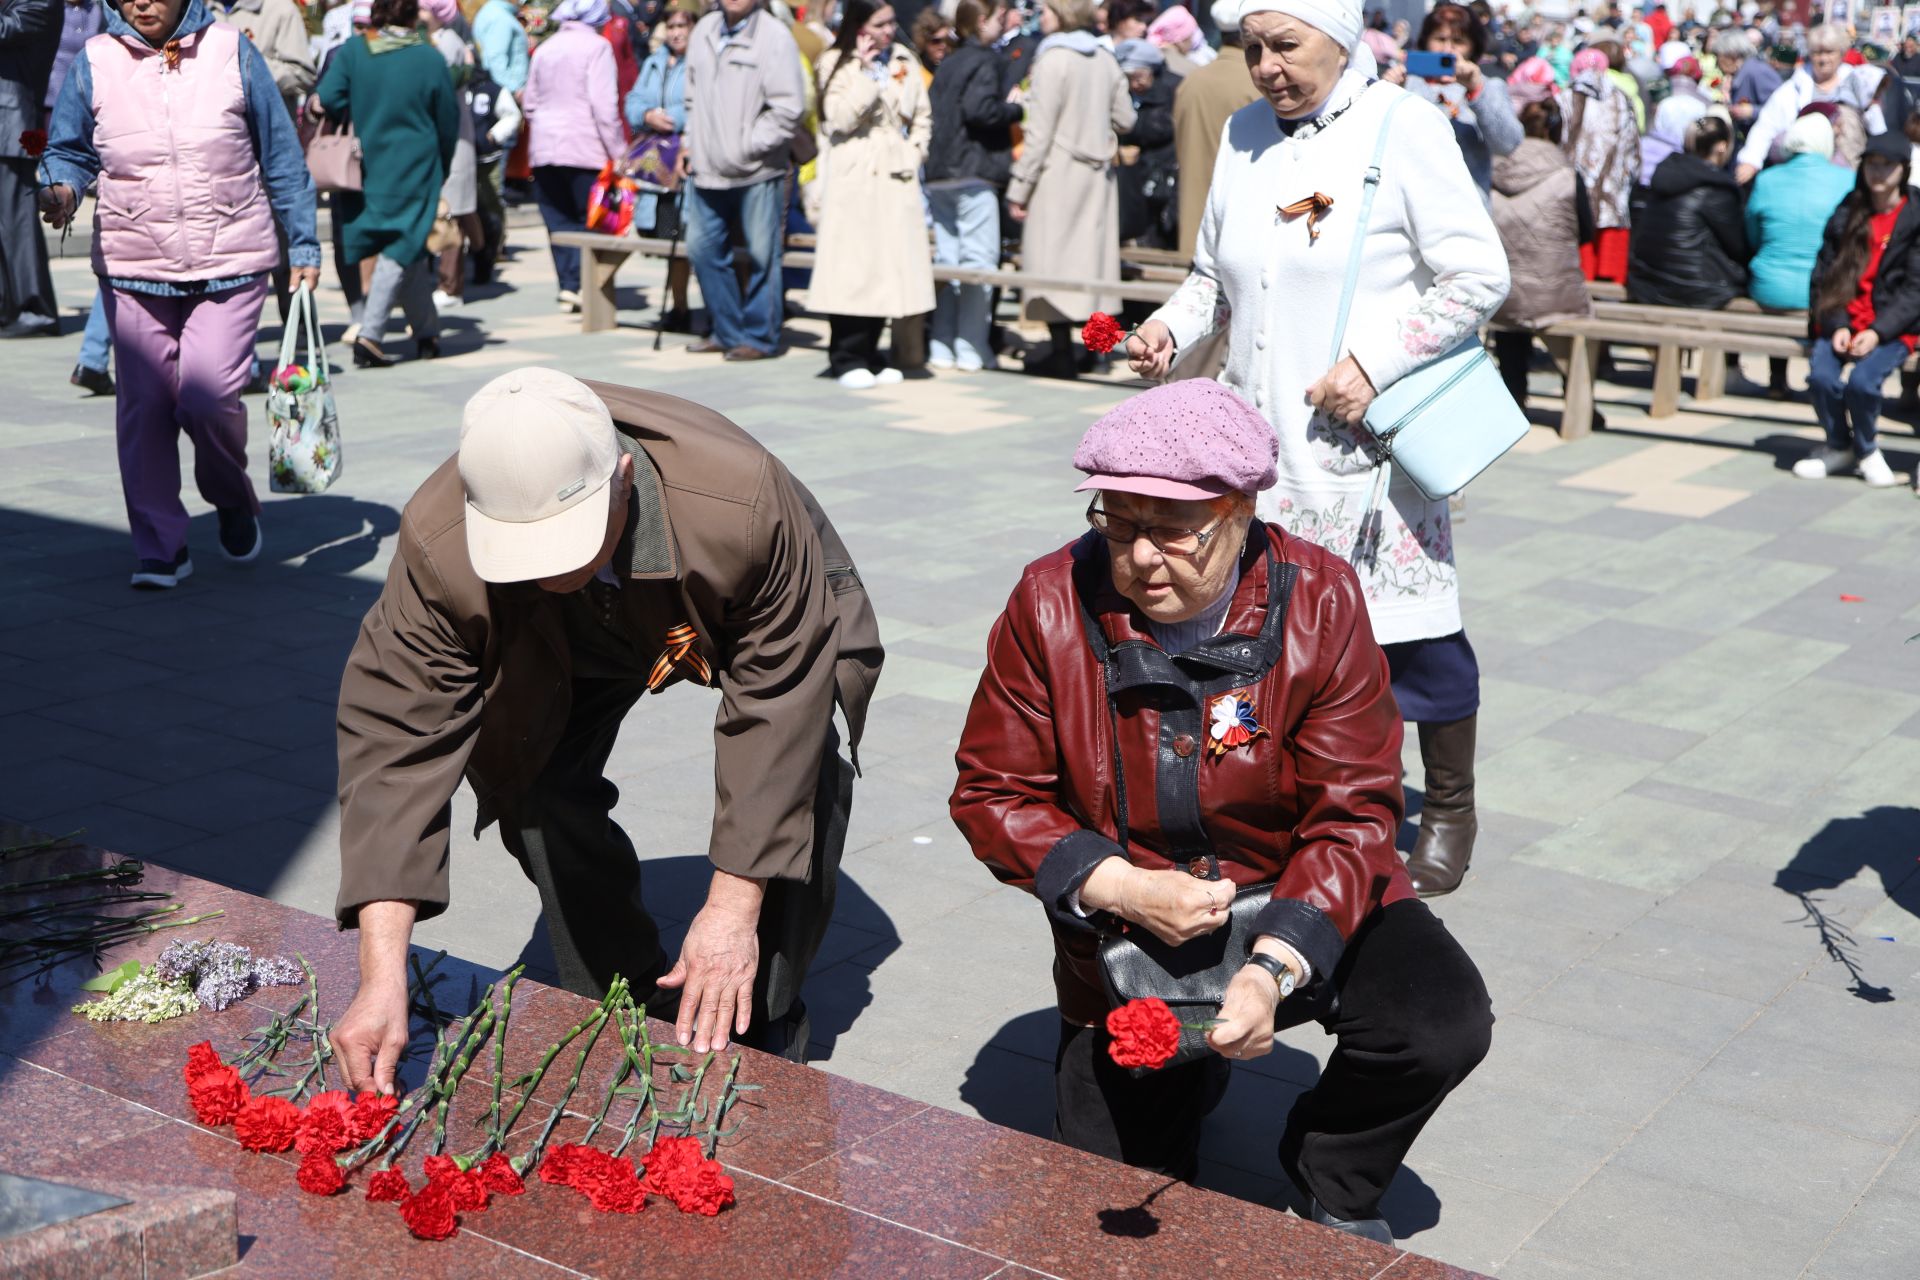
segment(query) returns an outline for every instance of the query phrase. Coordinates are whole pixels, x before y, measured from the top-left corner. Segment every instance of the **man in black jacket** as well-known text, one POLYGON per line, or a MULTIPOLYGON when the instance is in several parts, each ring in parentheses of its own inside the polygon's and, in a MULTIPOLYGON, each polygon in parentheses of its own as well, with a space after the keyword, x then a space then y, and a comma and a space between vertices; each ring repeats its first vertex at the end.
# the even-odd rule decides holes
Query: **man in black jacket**
POLYGON ((0 0, 0 338, 58 334, 57 310, 46 245, 36 211, 35 155, 46 139, 42 105, 59 45, 63 22, 60 0, 0 0))

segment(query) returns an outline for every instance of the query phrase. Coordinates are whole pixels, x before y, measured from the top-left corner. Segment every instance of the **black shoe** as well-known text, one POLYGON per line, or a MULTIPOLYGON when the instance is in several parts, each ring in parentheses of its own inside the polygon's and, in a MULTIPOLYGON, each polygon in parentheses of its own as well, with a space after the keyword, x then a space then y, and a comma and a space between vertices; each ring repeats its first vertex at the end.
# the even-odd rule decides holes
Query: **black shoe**
POLYGON ((671 333, 693 333, 691 312, 686 309, 672 309, 664 314, 659 326, 663 331, 671 333))
POLYGON ((31 313, 22 313, 13 321, 0 328, 0 338, 57 337, 60 332, 58 320, 31 313))
POLYGON ((193 570, 187 549, 183 547, 172 561, 149 559, 141 559, 129 582, 134 588, 159 590, 170 589, 189 576, 193 570))
POLYGON ((253 562, 260 554, 264 541, 258 518, 247 508, 223 508, 218 510, 219 540, 224 554, 230 562, 243 564, 253 562))
POLYGON ((242 390, 242 396, 265 395, 269 389, 269 374, 264 366, 256 365, 250 377, 248 382, 242 390))
POLYGON ((96 370, 77 363, 70 377, 70 384, 85 389, 95 396, 115 396, 117 392, 116 384, 110 374, 104 370, 96 370))
POLYGON ((1395 1244, 1393 1234, 1388 1222, 1381 1218, 1368 1218, 1349 1220, 1339 1218, 1329 1213, 1316 1199, 1308 1197, 1309 1219, 1319 1225, 1391 1247, 1395 1244))
POLYGON ((423 360, 434 360, 440 358, 441 354, 440 343, 438 337, 416 339, 416 359, 423 360))
POLYGON ((378 369, 391 367, 395 362, 393 358, 386 355, 379 345, 363 337, 356 337, 352 347, 355 368, 371 368, 378 369))

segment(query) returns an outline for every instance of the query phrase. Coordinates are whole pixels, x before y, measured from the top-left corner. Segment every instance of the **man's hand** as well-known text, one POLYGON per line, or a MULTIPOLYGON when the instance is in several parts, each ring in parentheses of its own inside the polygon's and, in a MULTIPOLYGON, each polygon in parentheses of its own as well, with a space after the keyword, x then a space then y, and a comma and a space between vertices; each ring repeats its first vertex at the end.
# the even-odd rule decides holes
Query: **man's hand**
POLYGON ((1181 869, 1147 870, 1133 866, 1115 855, 1099 864, 1081 887, 1081 902, 1088 907, 1108 911, 1141 926, 1169 945, 1177 945, 1214 931, 1226 924, 1235 889, 1232 882, 1199 880, 1181 869))
POLYGON ((692 921, 676 965, 656 984, 665 989, 683 988, 676 1025, 677 1042, 698 1052, 725 1049, 729 1036, 745 1034, 753 1014, 753 990, 759 962, 757 929, 765 882, 715 870, 706 904, 692 921))
POLYGON ((418 905, 409 901, 381 901, 364 904, 360 910, 360 987, 350 1006, 330 1031, 330 1040, 349 1089, 394 1093, 396 1067, 408 1039, 408 996, 405 960, 418 905))
POLYGON ((1337 421, 1351 424, 1360 422, 1377 393, 1372 383, 1354 357, 1349 355, 1336 364, 1332 370, 1309 388, 1307 394, 1309 402, 1337 421))
POLYGON ((1849 345, 1849 352, 1856 359, 1863 358, 1875 350, 1881 343, 1876 330, 1869 328, 1854 334, 1849 345))
POLYGON ((1143 377, 1156 380, 1167 377, 1176 353, 1176 344, 1167 326, 1163 322, 1148 319, 1126 340, 1125 349, 1132 371, 1143 377))
POLYGON ((320 269, 316 267, 296 267, 291 269, 289 279, 289 290, 297 291, 304 283, 312 292, 317 293, 320 287, 320 269))
POLYGON ((63 184, 55 184, 38 191, 37 201, 42 218, 50 226, 56 229, 64 227, 71 219, 77 207, 77 201, 71 188, 63 184))

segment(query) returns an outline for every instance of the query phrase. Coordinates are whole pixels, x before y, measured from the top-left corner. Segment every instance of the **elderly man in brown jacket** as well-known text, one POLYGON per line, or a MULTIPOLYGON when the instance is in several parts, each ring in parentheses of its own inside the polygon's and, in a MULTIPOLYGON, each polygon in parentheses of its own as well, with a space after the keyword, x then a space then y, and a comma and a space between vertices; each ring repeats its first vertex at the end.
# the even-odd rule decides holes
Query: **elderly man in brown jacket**
POLYGON ((874 616, 846 549, 805 488, 764 448, 718 413, 664 394, 580 381, 551 370, 528 367, 492 381, 466 405, 459 449, 409 501, 384 591, 366 618, 343 677, 338 714, 341 816, 340 925, 360 928, 360 991, 332 1033, 350 1085, 388 1090, 407 1034, 406 953, 413 923, 443 911, 449 899, 450 798, 464 776, 479 799, 478 831, 493 821, 540 894, 562 986, 597 997, 618 973, 657 1011, 678 999, 677 1039, 699 1051, 726 1045, 729 1035, 803 1061, 808 1027, 798 992, 830 919, 853 779, 832 720, 838 704, 854 756, 882 656, 874 616), (718 688, 711 886, 671 967, 640 896, 640 862, 611 812, 619 793, 603 774, 622 720, 642 696, 683 679, 718 688))

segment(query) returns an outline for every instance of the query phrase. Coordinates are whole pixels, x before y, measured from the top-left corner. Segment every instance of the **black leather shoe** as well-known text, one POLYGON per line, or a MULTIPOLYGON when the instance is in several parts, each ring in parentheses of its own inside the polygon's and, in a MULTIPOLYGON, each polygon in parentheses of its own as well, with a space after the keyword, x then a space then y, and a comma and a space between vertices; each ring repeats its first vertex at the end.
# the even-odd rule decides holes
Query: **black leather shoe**
POLYGON ((82 365, 76 365, 70 377, 70 384, 83 388, 95 396, 115 396, 117 392, 116 384, 110 374, 104 370, 95 370, 82 365))
POLYGON ((423 360, 434 360, 440 358, 441 354, 440 342, 438 337, 416 339, 416 359, 423 360))
POLYGON ((389 368, 396 362, 393 358, 386 355, 379 345, 363 337, 357 337, 353 344, 353 359, 356 368, 389 368))
POLYGON ((57 337, 61 334, 58 320, 33 313, 23 312, 13 321, 0 327, 0 338, 57 337))
POLYGON ((1420 723, 1418 729, 1424 773, 1424 799, 1418 835, 1406 865, 1417 895, 1424 898, 1446 895, 1459 886, 1469 866, 1477 830, 1474 800, 1474 761, 1477 715, 1447 723, 1420 723))
POLYGON ((1317 1224, 1326 1227, 1391 1247, 1395 1244, 1391 1227, 1383 1218, 1369 1218, 1349 1220, 1339 1218, 1331 1214, 1315 1199, 1309 1198, 1308 1202, 1310 1219, 1317 1224))

